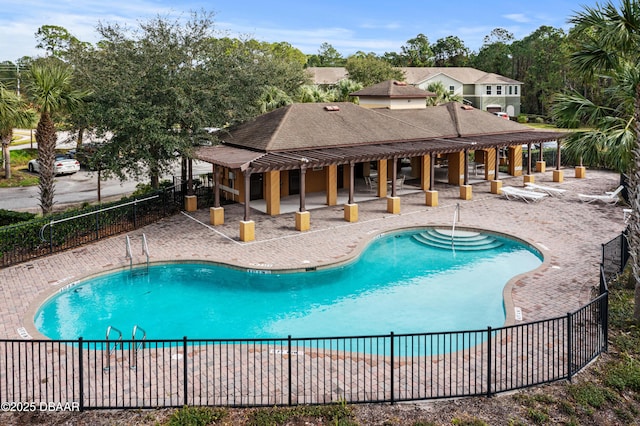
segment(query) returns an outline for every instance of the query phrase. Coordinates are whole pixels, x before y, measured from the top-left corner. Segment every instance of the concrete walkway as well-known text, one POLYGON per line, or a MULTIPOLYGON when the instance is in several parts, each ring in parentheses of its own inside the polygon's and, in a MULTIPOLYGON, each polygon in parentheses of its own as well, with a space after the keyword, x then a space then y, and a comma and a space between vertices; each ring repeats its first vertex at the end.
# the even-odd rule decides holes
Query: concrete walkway
MULTIPOLYGON (((548 198, 534 204, 506 199, 490 193, 488 182, 473 185, 473 200, 460 201, 458 187, 438 184, 440 206, 426 208, 424 192, 401 196, 401 214, 393 215, 386 212, 386 199, 378 199, 359 203, 359 222, 350 224, 344 221, 342 204, 311 211, 311 230, 303 233, 296 231, 293 212, 274 217, 252 210, 252 218, 256 223, 256 241, 244 244, 238 240, 243 205, 232 205, 225 208, 225 225, 214 227, 209 226, 209 210, 203 210, 188 214, 182 213, 131 233, 134 248, 139 246, 141 233, 146 233, 152 262, 201 260, 230 264, 253 269, 303 269, 347 261, 357 256, 374 237, 384 232, 407 227, 434 226, 450 226, 456 204, 460 203, 460 221, 457 228, 478 228, 514 235, 536 246, 544 255, 545 263, 534 272, 515 278, 505 289, 512 300, 507 309, 508 320, 513 322, 513 308, 521 308, 523 322, 564 315, 591 300, 593 287, 597 287, 602 244, 617 236, 624 228, 622 206, 583 204, 577 197, 578 193, 601 194, 618 186, 619 176, 614 173, 588 170, 586 179, 574 179, 572 169, 566 169, 564 183, 552 183, 552 171, 535 174, 536 183, 566 189, 566 195, 561 198, 548 198)), ((0 339, 40 338, 33 324, 33 315, 43 301, 62 288, 86 277, 126 267, 124 234, 72 250, 0 270, 0 339)), ((503 179, 503 185, 522 186, 523 177, 503 179)), ((143 255, 135 260, 143 263, 143 255)))

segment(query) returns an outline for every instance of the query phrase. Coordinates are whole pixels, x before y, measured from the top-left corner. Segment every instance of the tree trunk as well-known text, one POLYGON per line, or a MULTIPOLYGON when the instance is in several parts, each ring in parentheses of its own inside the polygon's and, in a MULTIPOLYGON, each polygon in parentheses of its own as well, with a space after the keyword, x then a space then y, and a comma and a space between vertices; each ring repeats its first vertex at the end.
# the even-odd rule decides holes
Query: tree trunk
POLYGON ((1 142, 4 162, 4 170, 6 179, 11 179, 11 169, 10 152, 9 148, 12 137, 12 131, 10 131, 7 137, 3 137, 1 142))
POLYGON ((631 271, 635 285, 634 294, 634 320, 640 323, 640 254, 639 250, 640 244, 640 145, 640 85, 636 85, 635 109, 634 107, 636 139, 635 147, 633 151, 633 169, 629 177, 629 201, 632 211, 628 224, 628 239, 631 267, 631 271))
POLYGON ((78 135, 77 139, 76 148, 77 150, 81 149, 81 148, 83 144, 83 139, 84 129, 82 128, 78 130, 78 135))
POLYGON ((55 126, 48 113, 42 113, 37 127, 36 138, 38 145, 39 179, 40 197, 40 205, 43 215, 51 213, 53 208, 55 168, 54 167, 55 159, 56 135, 55 126))

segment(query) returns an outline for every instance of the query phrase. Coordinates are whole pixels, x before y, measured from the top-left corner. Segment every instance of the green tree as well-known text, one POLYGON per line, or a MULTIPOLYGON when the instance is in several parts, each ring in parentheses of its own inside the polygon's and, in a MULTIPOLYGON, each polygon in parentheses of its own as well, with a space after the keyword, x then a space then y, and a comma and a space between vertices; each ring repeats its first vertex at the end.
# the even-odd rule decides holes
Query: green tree
POLYGON ((438 39, 431 47, 434 57, 434 65, 440 67, 463 67, 468 64, 470 52, 461 39, 455 36, 448 36, 444 38, 438 39))
POLYGON ((462 102, 462 97, 458 95, 451 94, 445 87, 443 83, 439 81, 428 84, 427 91, 435 93, 437 95, 434 97, 427 97, 427 106, 435 106, 450 102, 462 102))
POLYGON ((345 102, 354 101, 353 97, 350 96, 350 94, 362 89, 363 85, 362 84, 350 79, 343 79, 338 82, 330 91, 330 100, 336 102, 345 102))
POLYGON ((546 26, 542 26, 522 40, 514 42, 511 46, 514 68, 513 78, 524 83, 521 96, 522 102, 522 109, 528 113, 546 115, 554 94, 563 89, 565 85, 569 59, 568 44, 564 30, 546 26))
POLYGON ((27 104, 20 96, 6 88, 3 84, 0 83, 0 140, 2 147, 2 154, 4 162, 4 175, 6 179, 11 178, 11 165, 9 148, 13 135, 13 128, 24 128, 31 127, 35 117, 34 113, 29 109, 27 104))
POLYGON ((343 57, 330 43, 323 42, 320 47, 317 54, 308 56, 307 61, 307 66, 314 67, 340 67, 344 66, 346 61, 343 57))
POLYGON ((388 80, 404 80, 404 73, 394 67, 388 62, 383 59, 378 58, 375 54, 371 53, 368 54, 360 53, 351 56, 347 59, 346 68, 350 79, 359 83, 365 87, 388 80))
POLYGON ((40 179, 39 183, 40 195, 40 206, 44 215, 51 213, 53 206, 54 190, 54 162, 57 137, 56 133, 55 120, 60 118, 60 114, 68 112, 78 107, 87 93, 74 89, 72 82, 72 68, 56 60, 52 60, 41 63, 33 64, 30 71, 30 79, 28 87, 28 93, 32 104, 40 116, 37 126, 36 139, 38 146, 38 159, 40 167, 40 179))
POLYGON ((81 42, 75 37, 64 27, 53 25, 43 25, 36 31, 35 35, 38 42, 35 48, 44 49, 49 56, 64 58, 67 53, 74 45, 81 44, 87 44, 81 42))
POLYGON ((414 38, 407 40, 406 44, 401 47, 401 55, 404 60, 404 64, 400 66, 415 67, 428 67, 434 65, 434 53, 427 37, 423 34, 419 34, 414 38))
POLYGON ((190 159, 194 145, 200 143, 203 128, 210 127, 222 128, 258 115, 272 100, 266 99, 276 88, 290 96, 307 80, 302 64, 282 52, 282 45, 274 49, 272 45, 250 40, 216 38, 212 15, 208 13, 194 13, 189 20, 172 21, 159 17, 142 23, 136 32, 113 25, 105 25, 97 27, 102 39, 95 52, 88 55, 83 64, 93 95, 92 102, 88 104, 90 116, 101 134, 111 134, 109 143, 105 144, 99 155, 106 160, 104 172, 106 176, 114 175, 122 179, 148 177, 152 187, 157 189, 161 175, 171 172, 179 157, 190 159))
POLYGON ((609 2, 593 7, 587 7, 570 19, 580 37, 581 43, 571 56, 571 64, 577 72, 587 76, 599 75, 608 81, 605 91, 608 102, 604 105, 598 105, 579 93, 557 95, 553 109, 554 115, 559 122, 569 126, 581 123, 592 126, 592 130, 577 133, 569 137, 568 146, 591 162, 599 162, 626 174, 628 178, 629 201, 633 211, 628 226, 628 235, 631 258, 632 279, 635 285, 635 298, 634 319, 640 322, 640 128, 640 5, 637 1, 622 0, 618 7, 609 2))
POLYGON ((280 89, 276 87, 272 86, 267 86, 263 91, 261 96, 258 101, 259 103, 260 113, 265 113, 276 109, 293 103, 292 99, 287 93, 280 89))
POLYGON ((472 56, 470 60, 472 67, 486 72, 493 73, 509 77, 513 77, 513 68, 511 54, 511 44, 514 38, 513 34, 502 28, 495 28, 489 35, 485 36, 483 44, 478 53, 472 56))

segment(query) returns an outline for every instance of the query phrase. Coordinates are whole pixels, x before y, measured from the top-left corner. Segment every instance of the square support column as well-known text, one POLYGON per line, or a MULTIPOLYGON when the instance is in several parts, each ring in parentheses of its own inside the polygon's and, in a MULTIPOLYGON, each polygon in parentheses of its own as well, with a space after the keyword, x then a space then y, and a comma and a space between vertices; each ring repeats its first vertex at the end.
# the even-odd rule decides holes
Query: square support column
POLYGON ((296 212, 295 219, 295 226, 296 230, 303 232, 308 231, 310 228, 310 213, 309 211, 306 211, 302 212, 296 212))
POLYGON ((563 182, 563 171, 561 170, 554 170, 553 173, 553 181, 555 182, 559 182, 559 183, 563 182))
POLYGON ((491 181, 497 179, 496 169, 495 171, 496 163, 496 150, 494 149, 484 151, 484 168, 485 180, 491 181))
POLYGON ((378 197, 383 198, 381 197, 386 197, 387 193, 387 174, 388 170, 387 166, 387 160, 379 160, 377 165, 378 169, 378 197))
POLYGON ((197 196, 193 195, 186 195, 184 201, 184 205, 185 211, 189 212, 193 212, 197 210, 197 196))
POLYGON ((344 217, 345 221, 350 222, 357 222, 358 220, 358 205, 356 204, 345 204, 344 207, 344 217))
MULTIPOLYGON (((326 173, 326 201, 327 205, 331 206, 335 206, 337 203, 337 165, 332 165, 325 167, 326 173)), ((348 168, 344 171, 348 172, 348 168)))
POLYGON ((425 202, 426 206, 434 207, 438 206, 438 191, 432 190, 428 190, 430 191, 426 191, 425 202))
POLYGON ((400 212, 400 197, 393 197, 389 196, 391 197, 387 197, 387 212, 394 214, 399 214, 400 212))
POLYGON ((464 152, 457 152, 455 153, 451 153, 447 155, 448 173, 448 183, 452 185, 461 185, 464 181, 465 166, 464 157, 464 152))
POLYGON ((222 207, 211 207, 210 210, 210 224, 215 226, 224 224, 224 208, 222 207))
POLYGON ((546 171, 546 162, 544 161, 537 161, 536 164, 536 172, 543 173, 546 171))
POLYGON ((470 185, 461 185, 460 188, 460 199, 465 200, 470 200, 472 197, 472 186, 470 185))
POLYGON ((265 193, 266 209, 266 213, 272 216, 280 215, 280 171, 270 171, 265 173, 264 172, 265 182, 265 193))
POLYGON ((244 242, 249 242, 255 240, 255 222, 251 220, 249 221, 240 221, 240 240, 244 242))
POLYGON ((522 176, 522 146, 518 145, 519 146, 512 146, 508 147, 508 171, 510 175, 515 176, 522 176))
POLYGON ((533 175, 524 175, 523 178, 523 182, 526 183, 534 183, 535 181, 535 176, 533 175))
POLYGON ((491 193, 494 194, 498 194, 498 195, 502 194, 502 181, 500 180, 494 180, 492 181, 491 182, 491 193))
POLYGON ((585 178, 586 172, 586 167, 584 166, 576 166, 575 169, 575 178, 580 179, 581 179, 585 178))
POLYGON ((421 174, 420 175, 420 188, 423 190, 428 190, 432 186, 430 181, 431 177, 431 155, 427 154, 420 157, 421 174))

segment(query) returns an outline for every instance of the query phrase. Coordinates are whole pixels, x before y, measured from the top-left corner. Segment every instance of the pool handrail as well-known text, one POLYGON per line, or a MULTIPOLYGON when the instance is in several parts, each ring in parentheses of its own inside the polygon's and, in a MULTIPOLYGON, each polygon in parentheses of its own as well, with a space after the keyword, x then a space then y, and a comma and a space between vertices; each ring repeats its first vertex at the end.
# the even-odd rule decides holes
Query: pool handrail
POLYGON ((110 367, 110 360, 111 356, 116 349, 118 345, 122 345, 123 335, 122 337, 122 332, 118 329, 112 326, 108 326, 106 330, 106 338, 107 344, 106 342, 107 349, 105 352, 105 359, 106 367, 103 368, 104 372, 109 371, 110 367), (118 338, 116 342, 114 342, 113 348, 110 349, 109 340, 110 333, 112 330, 118 333, 118 338))

